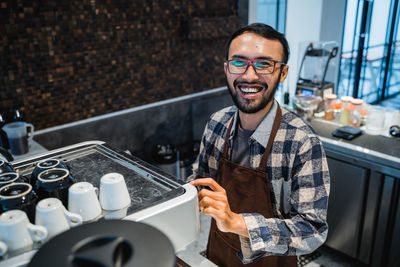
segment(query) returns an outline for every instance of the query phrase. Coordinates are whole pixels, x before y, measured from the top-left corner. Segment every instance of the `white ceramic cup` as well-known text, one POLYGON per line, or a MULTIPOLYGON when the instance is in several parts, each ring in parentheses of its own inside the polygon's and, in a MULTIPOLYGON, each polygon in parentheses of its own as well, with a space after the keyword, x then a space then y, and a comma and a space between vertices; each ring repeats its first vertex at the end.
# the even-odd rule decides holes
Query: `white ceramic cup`
POLYGON ((9 210, 0 215, 0 238, 7 246, 9 251, 16 251, 24 249, 31 249, 34 242, 44 241, 47 237, 48 234, 46 229, 42 226, 34 225, 30 223, 27 216, 25 212, 20 210, 9 210))
POLYGON ((69 188, 68 203, 68 211, 81 215, 84 222, 93 220, 100 216, 102 211, 99 201, 98 196, 98 188, 93 186, 91 183, 85 182, 79 182, 74 184, 69 188))
POLYGON ((56 198, 47 198, 38 202, 36 206, 36 211, 35 224, 40 225, 46 228, 48 232, 48 238, 50 238, 75 226, 82 224, 83 219, 81 215, 77 214, 67 211, 60 200, 56 198))
POLYGON ((101 177, 100 184, 100 197, 99 195, 101 207, 105 210, 117 210, 122 209, 130 205, 131 201, 129 193, 123 175, 119 173, 108 173, 101 177))

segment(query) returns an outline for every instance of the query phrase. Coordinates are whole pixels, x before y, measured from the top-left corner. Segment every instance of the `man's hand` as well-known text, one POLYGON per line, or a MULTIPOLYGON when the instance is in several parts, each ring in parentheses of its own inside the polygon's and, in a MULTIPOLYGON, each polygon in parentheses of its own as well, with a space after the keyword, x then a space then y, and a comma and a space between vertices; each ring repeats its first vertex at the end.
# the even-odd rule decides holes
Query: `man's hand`
POLYGON ((202 189, 198 194, 199 205, 199 209, 205 214, 212 216, 216 221, 217 226, 220 231, 225 232, 229 232, 238 234, 249 238, 248 233, 243 216, 239 214, 232 212, 229 205, 226 192, 224 188, 219 185, 216 181, 211 178, 203 178, 201 179, 197 179, 190 182, 193 186, 207 186, 213 190, 202 189))

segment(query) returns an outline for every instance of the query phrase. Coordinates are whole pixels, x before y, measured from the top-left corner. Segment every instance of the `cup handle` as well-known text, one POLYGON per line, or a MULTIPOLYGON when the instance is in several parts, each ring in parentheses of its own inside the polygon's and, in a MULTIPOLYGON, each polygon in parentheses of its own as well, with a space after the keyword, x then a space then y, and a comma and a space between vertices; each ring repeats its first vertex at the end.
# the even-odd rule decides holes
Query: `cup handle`
POLYGON ((94 187, 95 195, 96 193, 97 198, 99 198, 99 189, 96 187, 94 187))
POLYGON ((7 252, 8 248, 6 244, 4 242, 0 241, 0 257, 3 257, 7 252))
POLYGON ((33 241, 36 242, 42 241, 46 239, 48 235, 48 232, 46 228, 42 226, 38 225, 34 225, 30 223, 28 225, 28 229, 33 241))
POLYGON ((72 227, 74 227, 82 224, 83 220, 82 216, 78 214, 70 212, 65 209, 65 214, 68 220, 68 224, 72 227))
POLYGON ((33 124, 27 123, 26 126, 27 128, 31 128, 30 129, 28 132, 28 141, 32 141, 34 132, 34 128, 33 124))

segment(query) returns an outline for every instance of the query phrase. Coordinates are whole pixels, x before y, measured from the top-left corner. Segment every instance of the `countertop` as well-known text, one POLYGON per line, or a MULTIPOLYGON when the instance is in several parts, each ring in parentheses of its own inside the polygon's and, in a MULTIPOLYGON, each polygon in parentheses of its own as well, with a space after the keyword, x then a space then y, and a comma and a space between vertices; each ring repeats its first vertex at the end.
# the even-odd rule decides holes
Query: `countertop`
MULTIPOLYGON (((325 149, 340 151, 344 151, 348 154, 367 160, 373 161, 377 163, 400 169, 400 138, 381 135, 373 135, 367 134, 364 130, 361 135, 351 140, 347 140, 335 137, 332 136, 332 132, 337 128, 343 126, 335 122, 328 121, 318 118, 313 118, 309 123, 321 138, 325 149)), ((364 129, 362 126, 360 129, 364 129)))

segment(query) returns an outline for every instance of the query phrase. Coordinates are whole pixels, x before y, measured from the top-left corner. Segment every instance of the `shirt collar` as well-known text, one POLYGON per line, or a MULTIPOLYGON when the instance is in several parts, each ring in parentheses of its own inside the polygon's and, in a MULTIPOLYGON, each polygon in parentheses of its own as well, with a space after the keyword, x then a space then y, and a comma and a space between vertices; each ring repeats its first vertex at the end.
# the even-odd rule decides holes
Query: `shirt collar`
MULTIPOLYGON (((277 105, 275 98, 271 107, 266 115, 259 125, 250 138, 256 141, 265 148, 266 148, 268 141, 269 138, 265 138, 267 135, 267 137, 271 134, 273 124, 276 116, 276 111, 278 107, 278 103, 277 105)), ((237 126, 236 125, 238 121, 238 110, 237 110, 234 116, 233 126, 237 126)), ((230 139, 234 137, 236 127, 232 127, 230 135, 230 139)))

